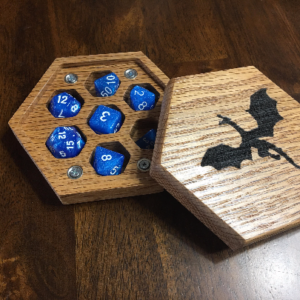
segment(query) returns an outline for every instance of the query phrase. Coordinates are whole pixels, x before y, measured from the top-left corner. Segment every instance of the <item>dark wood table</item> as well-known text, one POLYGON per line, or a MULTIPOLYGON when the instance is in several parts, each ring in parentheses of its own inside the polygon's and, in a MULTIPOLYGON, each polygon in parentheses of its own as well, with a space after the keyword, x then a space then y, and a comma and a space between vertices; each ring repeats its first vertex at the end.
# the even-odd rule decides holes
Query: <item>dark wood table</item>
POLYGON ((299 101, 300 97, 300 4, 298 0, 196 0, 186 1, 172 0, 100 1, 58 0, 36 1, 0 0, 0 178, 1 194, 0 217, 0 299, 240 299, 300 299, 300 227, 234 253, 168 193, 69 206, 61 205, 53 192, 14 136, 7 124, 14 113, 56 57, 141 50, 171 78, 185 75, 250 65, 255 65, 279 86, 299 101))

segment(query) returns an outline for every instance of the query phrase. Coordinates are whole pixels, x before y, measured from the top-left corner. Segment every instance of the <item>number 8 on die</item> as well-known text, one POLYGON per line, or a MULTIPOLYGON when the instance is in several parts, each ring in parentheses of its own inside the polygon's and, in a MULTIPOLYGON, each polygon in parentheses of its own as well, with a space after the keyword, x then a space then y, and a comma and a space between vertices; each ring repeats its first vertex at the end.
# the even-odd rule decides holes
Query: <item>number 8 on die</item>
POLYGON ((95 152, 95 154, 92 160, 92 164, 97 174, 103 176, 109 176, 118 175, 121 173, 123 164, 125 159, 124 155, 114 151, 98 146, 97 145, 95 152))

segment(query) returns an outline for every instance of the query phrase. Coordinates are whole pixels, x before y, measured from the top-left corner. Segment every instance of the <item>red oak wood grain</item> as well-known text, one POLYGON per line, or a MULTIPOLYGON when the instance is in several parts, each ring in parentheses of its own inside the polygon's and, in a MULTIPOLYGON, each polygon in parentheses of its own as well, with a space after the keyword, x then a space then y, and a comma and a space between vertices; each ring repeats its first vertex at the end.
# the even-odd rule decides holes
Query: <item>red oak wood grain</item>
POLYGON ((168 193, 67 206, 61 205, 52 191, 14 136, 8 125, 9 120, 54 60, 59 57, 120 52, 142 51, 170 78, 187 75, 253 65, 296 100, 300 101, 300 16, 300 3, 294 0, 193 0, 189 1, 169 0, 104 1, 52 0, 43 1, 31 0, 0 0, 0 186, 1 190, 0 221, 0 299, 209 299, 298 299, 300 292, 299 268, 300 254, 300 232, 297 228, 275 237, 234 252, 230 249, 168 193))

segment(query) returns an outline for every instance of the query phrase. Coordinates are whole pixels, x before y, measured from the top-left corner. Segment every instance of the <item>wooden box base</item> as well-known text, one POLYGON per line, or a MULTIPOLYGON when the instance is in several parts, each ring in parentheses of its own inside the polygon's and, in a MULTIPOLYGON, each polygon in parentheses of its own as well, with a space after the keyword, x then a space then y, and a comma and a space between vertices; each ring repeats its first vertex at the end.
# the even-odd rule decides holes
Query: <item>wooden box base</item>
POLYGON ((10 121, 9 125, 18 139, 53 189, 63 204, 69 204, 154 193, 164 190, 155 180, 150 177, 149 172, 142 172, 138 170, 137 163, 142 157, 151 160, 153 151, 140 149, 134 142, 144 133, 146 127, 157 126, 165 87, 169 80, 142 52, 125 53, 59 58, 55 60, 28 97, 20 107, 10 121), (76 126, 86 138, 86 145, 77 157, 66 159, 55 159, 44 144, 52 132, 57 126, 76 126), (88 126, 88 120, 95 108, 101 104, 116 107, 122 112, 124 121, 120 131, 115 134, 98 135, 88 126), (118 176, 98 176, 90 163, 94 149, 98 144, 109 149, 117 151, 125 155, 126 169, 118 176), (54 118, 48 110, 47 105, 53 96, 62 90, 81 98, 84 103, 78 115, 72 118, 60 119, 54 118), (154 110, 136 112, 132 110, 128 104, 130 88, 138 84, 154 88, 160 95, 154 110), (113 71, 119 78, 121 83, 116 95, 109 97, 96 97, 93 83, 95 79, 100 77, 108 71, 113 71), (84 174, 78 180, 70 179, 67 175, 68 168, 75 165, 81 166, 84 174), (78 81, 72 85, 65 82, 65 76, 70 73, 78 75, 78 81), (135 79, 127 79, 124 74, 127 69, 135 69, 139 74, 135 79))

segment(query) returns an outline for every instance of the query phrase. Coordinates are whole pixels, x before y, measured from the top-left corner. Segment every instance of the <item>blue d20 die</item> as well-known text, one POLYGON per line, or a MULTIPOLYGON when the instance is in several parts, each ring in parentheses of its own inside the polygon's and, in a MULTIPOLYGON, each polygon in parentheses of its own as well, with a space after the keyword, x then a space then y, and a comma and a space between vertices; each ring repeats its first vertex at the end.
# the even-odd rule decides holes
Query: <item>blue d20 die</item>
POLYGON ((121 154, 117 152, 115 152, 99 146, 97 146, 96 149, 92 164, 95 170, 98 175, 107 176, 119 175, 121 172, 125 157, 121 154))
POLYGON ((142 87, 138 86, 136 86, 131 90, 130 95, 130 107, 136 111, 146 110, 150 110, 154 108, 155 104, 155 94, 142 87))
POLYGON ((71 158, 77 156, 81 151, 85 145, 85 142, 80 134, 75 127, 57 127, 52 133, 48 139, 46 145, 49 150, 55 158, 71 158))
POLYGON ((122 120, 122 116, 120 112, 116 110, 106 106, 100 104, 90 119, 89 122, 90 127, 98 134, 108 134, 115 133, 120 130, 122 120))
POLYGON ((142 149, 154 149, 155 140, 156 138, 156 130, 154 129, 152 129, 149 131, 142 137, 135 143, 142 149))
POLYGON ((116 74, 114 73, 110 73, 94 81, 95 88, 96 92, 96 95, 99 97, 108 97, 114 95, 119 87, 120 83, 120 81, 116 74))
POLYGON ((53 97, 50 102, 49 106, 49 110, 54 117, 57 118, 68 118, 76 116, 79 112, 81 108, 81 104, 79 101, 69 94, 65 92, 63 92, 53 97))

